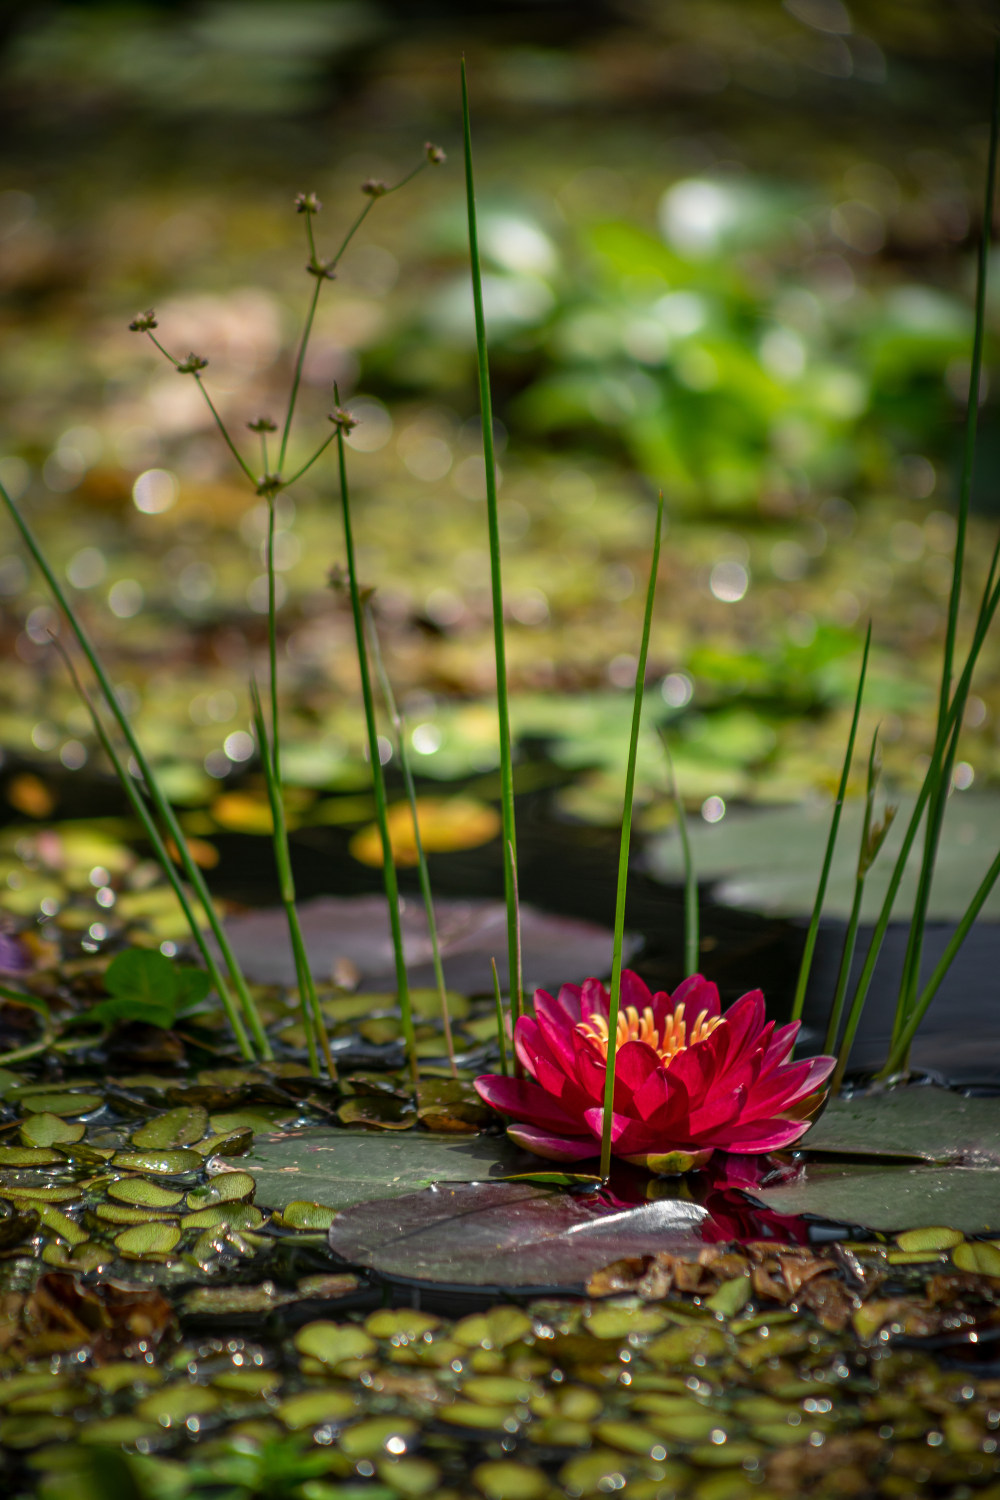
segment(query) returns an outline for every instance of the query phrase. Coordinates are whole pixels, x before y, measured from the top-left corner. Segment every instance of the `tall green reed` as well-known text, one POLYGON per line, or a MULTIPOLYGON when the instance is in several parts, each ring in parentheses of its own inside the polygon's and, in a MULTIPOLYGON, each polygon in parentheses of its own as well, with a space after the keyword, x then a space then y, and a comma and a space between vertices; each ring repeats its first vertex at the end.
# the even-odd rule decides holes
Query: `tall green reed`
MULTIPOLYGON (((960 475, 955 546, 938 703, 937 734, 941 733, 951 694, 956 641, 963 580, 966 540, 975 458, 983 358, 988 271, 995 201, 998 143, 1000 132, 1000 41, 995 48, 990 131, 982 224, 977 260, 974 331, 960 475)), ((926 922, 937 852, 952 778, 957 736, 942 760, 940 775, 930 794, 920 872, 897 1006, 893 1040, 894 1050, 916 1003, 926 922)))
POLYGON ((388 907, 395 968, 397 996, 407 1058, 415 1092, 419 1085, 419 1070, 402 933, 398 880, 387 817, 387 803, 365 634, 362 596, 357 574, 344 437, 355 421, 338 406, 330 418, 335 423, 347 569, 375 803, 382 853, 383 881, 388 907))
POLYGON ((637 663, 623 808, 617 882, 608 1027, 608 1041, 604 1091, 600 1173, 605 1180, 610 1174, 611 1160, 617 1032, 620 1004, 625 912, 637 752, 650 636, 659 562, 663 511, 663 492, 658 496, 655 529, 645 604, 641 642, 637 663))
POLYGON ((418 864, 418 876, 432 950, 432 962, 439 999, 444 1037, 452 1076, 458 1076, 446 983, 443 968, 429 872, 420 826, 417 793, 407 746, 405 721, 396 701, 382 655, 376 623, 370 599, 364 602, 365 623, 372 656, 385 707, 394 731, 397 753, 410 811, 418 864))
POLYGON ((493 416, 472 155, 470 113, 466 66, 463 58, 461 69, 463 131, 468 232, 476 339, 477 365, 484 460, 496 676, 503 836, 504 887, 507 916, 507 941, 510 1005, 515 1026, 523 1008, 523 985, 520 959, 515 816, 504 619, 493 416))
MULTIPOLYGON (((99 656, 76 612, 22 515, 4 487, 0 484, 0 497, 57 604, 67 621, 98 685, 105 705, 115 720, 131 754, 158 816, 177 850, 181 866, 203 909, 211 931, 221 953, 238 998, 243 1019, 253 1044, 240 1031, 235 1034, 241 1051, 249 1061, 255 1048, 260 1058, 271 1059, 273 1053, 251 993, 221 923, 203 876, 192 855, 178 819, 137 737, 99 656)), ((130 773, 119 761, 115 770, 125 786, 130 773)), ((192 936, 204 952, 197 922, 192 924, 192 936)), ((225 986, 220 996, 230 1015, 225 986)), ((163 870, 171 863, 168 856, 163 870)))

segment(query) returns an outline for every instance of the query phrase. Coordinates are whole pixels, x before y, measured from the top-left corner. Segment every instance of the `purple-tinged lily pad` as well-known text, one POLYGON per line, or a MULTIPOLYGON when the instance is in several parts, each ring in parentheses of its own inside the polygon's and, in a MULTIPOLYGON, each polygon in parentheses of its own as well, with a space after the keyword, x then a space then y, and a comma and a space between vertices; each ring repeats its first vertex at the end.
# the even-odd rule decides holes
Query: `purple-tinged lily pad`
POLYGON ((818 1162, 810 1164, 796 1181, 752 1192, 771 1210, 787 1215, 813 1214, 843 1223, 875 1230, 899 1231, 931 1224, 946 1225, 967 1235, 1000 1232, 1000 1171, 995 1167, 934 1166, 921 1163, 890 1167, 869 1162, 848 1165, 818 1162))
POLYGON ((661 1198, 634 1206, 608 1202, 598 1194, 576 1195, 523 1183, 445 1182, 394 1200, 367 1203, 338 1215, 329 1232, 330 1247, 345 1261, 394 1281, 476 1289, 486 1293, 549 1293, 582 1291, 592 1273, 614 1259, 663 1251, 694 1256, 704 1245, 699 1229, 707 1210, 685 1199, 661 1198))
MULTIPOLYGON (((326 981, 345 959, 359 972, 362 986, 385 988, 395 975, 386 903, 380 896, 346 897, 322 897, 300 904, 299 913, 310 964, 317 979, 326 981)), ((612 933, 602 926, 521 907, 524 985, 527 991, 606 974, 611 968, 612 933)), ((490 958, 496 958, 502 986, 506 986, 506 909, 502 902, 445 900, 434 903, 442 955, 448 986, 464 993, 492 993, 490 958)), ((294 984, 296 975, 283 908, 268 908, 229 918, 225 929, 239 961, 250 979, 263 984, 294 984)), ((434 985, 430 939, 422 904, 417 900, 403 901, 402 922, 410 982, 418 988, 434 985)))

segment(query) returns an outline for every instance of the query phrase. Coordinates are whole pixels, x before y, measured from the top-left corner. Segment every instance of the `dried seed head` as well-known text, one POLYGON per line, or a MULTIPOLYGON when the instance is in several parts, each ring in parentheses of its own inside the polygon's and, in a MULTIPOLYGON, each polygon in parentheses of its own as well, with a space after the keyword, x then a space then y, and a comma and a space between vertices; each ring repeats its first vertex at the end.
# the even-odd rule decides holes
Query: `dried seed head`
POLYGON ((297 194, 294 200, 297 213, 316 214, 321 210, 322 204, 315 192, 297 194))
POLYGON ((446 160, 446 153, 439 147, 428 141, 424 143, 424 147, 427 159, 431 164, 438 165, 443 164, 446 160))
POLYGON ((346 434, 358 425, 358 419, 354 418, 350 412, 338 407, 328 414, 328 420, 346 434))
POLYGON ((136 316, 128 325, 131 331, 142 332, 147 332, 154 329, 158 326, 155 313, 151 308, 146 311, 136 316))
POLYGON ((188 374, 196 374, 207 366, 208 360, 193 353, 190 353, 185 361, 178 363, 177 368, 177 373, 188 374))
POLYGON ((266 416, 262 416, 254 420, 247 423, 249 430, 259 433, 273 432, 277 430, 277 424, 270 418, 266 416))
POLYGON ((348 588, 348 578, 344 567, 340 563, 330 566, 327 577, 328 585, 335 593, 345 593, 348 588))
POLYGON ((256 487, 256 494, 270 498, 274 495, 281 486, 281 475, 276 473, 261 475, 256 487))
POLYGON ((336 278, 335 261, 321 262, 317 260, 313 259, 306 264, 306 270, 311 274, 319 278, 332 280, 336 278))
POLYGON ((383 181, 375 179, 367 179, 361 186, 361 192, 373 198, 377 198, 385 195, 388 191, 388 185, 383 181))

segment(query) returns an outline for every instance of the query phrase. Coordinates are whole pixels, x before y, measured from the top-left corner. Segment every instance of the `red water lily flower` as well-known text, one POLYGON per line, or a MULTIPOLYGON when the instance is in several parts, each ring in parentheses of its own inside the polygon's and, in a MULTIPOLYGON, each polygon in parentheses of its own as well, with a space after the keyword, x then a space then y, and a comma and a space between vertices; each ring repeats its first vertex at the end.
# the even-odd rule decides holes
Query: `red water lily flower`
MULTIPOLYGON (((830 1056, 788 1062, 800 1023, 779 1027, 766 1020, 763 996, 759 990, 744 995, 722 1016, 717 987, 698 974, 684 981, 673 994, 651 992, 635 973, 624 971, 621 982, 621 1002, 617 1030, 612 1152, 626 1161, 665 1173, 703 1165, 715 1149, 750 1155, 788 1147, 802 1136, 823 1098, 822 1087, 836 1064, 830 1056)), ((483 1075, 475 1081, 481 1098, 511 1119, 507 1134, 536 1155, 566 1162, 595 1156, 600 1152, 610 1001, 608 990, 594 978, 581 985, 564 985, 556 998, 541 989, 534 994, 535 1018, 522 1016, 515 1027, 515 1048, 528 1078, 483 1075)))

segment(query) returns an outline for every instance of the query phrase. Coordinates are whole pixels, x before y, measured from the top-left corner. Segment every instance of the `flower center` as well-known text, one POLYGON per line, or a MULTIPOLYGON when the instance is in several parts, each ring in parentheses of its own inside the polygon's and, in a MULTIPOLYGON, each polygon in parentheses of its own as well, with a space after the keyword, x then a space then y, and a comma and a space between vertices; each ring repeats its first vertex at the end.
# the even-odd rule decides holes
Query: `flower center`
MULTIPOLYGON (((690 1027, 685 1019, 685 1005, 682 1001, 675 1010, 664 1018, 661 1031, 655 1025, 652 1009, 646 1006, 641 1014, 631 1005, 618 1012, 615 1053, 628 1041, 639 1041, 650 1045, 666 1065, 680 1052, 709 1036, 721 1022, 721 1016, 709 1017, 707 1010, 702 1010, 690 1027)), ((607 1060, 609 1031, 607 1018, 593 1013, 586 1022, 579 1023, 576 1029, 593 1044, 603 1058, 607 1060)))

